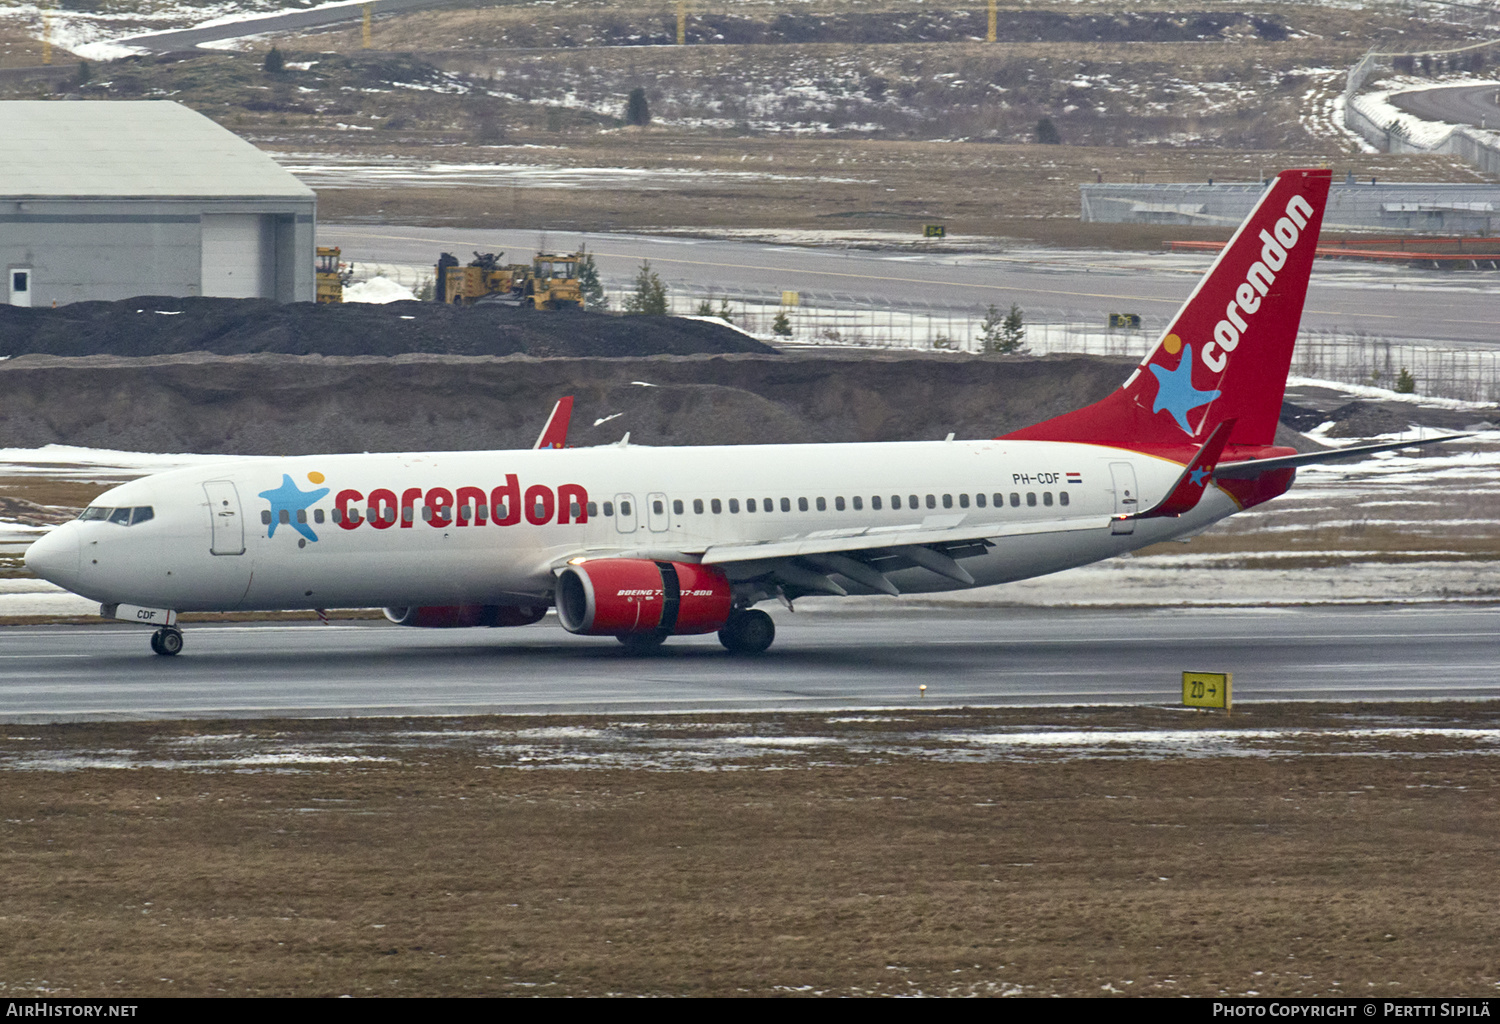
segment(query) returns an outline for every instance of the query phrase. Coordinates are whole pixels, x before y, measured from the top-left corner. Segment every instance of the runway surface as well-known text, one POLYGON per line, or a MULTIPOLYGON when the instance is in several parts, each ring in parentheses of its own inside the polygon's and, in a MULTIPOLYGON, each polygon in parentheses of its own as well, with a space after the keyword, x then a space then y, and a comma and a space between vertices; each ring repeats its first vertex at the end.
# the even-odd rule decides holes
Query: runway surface
MULTIPOLYGON (((731 241, 546 232, 549 247, 568 250, 586 241, 607 281, 628 282, 645 259, 671 285, 709 289, 796 290, 817 304, 908 308, 966 310, 1015 303, 1029 312, 1052 308, 1103 322, 1110 311, 1170 316, 1193 289, 1210 260, 1202 256, 1025 252, 1012 256, 856 252, 731 241)), ((1354 332, 1491 347, 1500 339, 1500 279, 1492 272, 1415 270, 1405 267, 1321 263, 1315 269, 1303 319, 1304 329, 1354 332)), ((467 262, 473 252, 504 250, 523 260, 538 247, 538 232, 331 224, 318 225, 318 245, 339 245, 353 262, 431 265, 444 250, 467 262)))
POLYGON ((712 636, 675 638, 654 656, 633 657, 612 639, 569 637, 550 618, 532 627, 490 630, 415 630, 381 624, 188 626, 186 650, 175 660, 149 654, 147 630, 127 627, 11 627, 0 632, 0 722, 97 719, 374 716, 497 713, 588 713, 863 709, 894 706, 1010 706, 1103 703, 1177 703, 1182 670, 1233 671, 1236 700, 1319 701, 1500 698, 1500 606, 1453 605, 1257 609, 1037 610, 999 607, 814 613, 776 611, 779 639, 765 657, 733 659, 712 636))

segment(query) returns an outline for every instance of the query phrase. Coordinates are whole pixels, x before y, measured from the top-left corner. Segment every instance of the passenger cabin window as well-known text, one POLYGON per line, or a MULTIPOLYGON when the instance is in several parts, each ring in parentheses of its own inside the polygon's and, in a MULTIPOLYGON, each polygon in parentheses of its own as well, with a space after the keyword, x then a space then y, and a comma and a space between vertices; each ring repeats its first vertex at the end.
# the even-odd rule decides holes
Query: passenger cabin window
POLYGON ((603 513, 605 517, 613 517, 614 511, 613 502, 605 501, 603 504, 603 513))
POLYGON ((786 497, 782 497, 780 500, 780 508, 783 513, 791 512, 791 504, 790 499, 786 497))
POLYGON ((1064 491, 1059 493, 1059 504, 1063 506, 1069 505, 1069 492, 1064 491))
POLYGON ((863 507, 863 500, 862 496, 855 496, 852 498, 853 510, 860 511, 863 507))
POLYGON ((1049 507, 1053 505, 1053 497, 1052 492, 1048 491, 1049 492, 1043 492, 1043 505, 1049 507))
POLYGON ((652 504, 652 508, 653 514, 658 515, 664 514, 665 510, 664 502, 659 499, 653 499, 652 504))
POLYGON ((953 506, 953 495, 945 493, 942 497, 942 504, 945 509, 951 509, 953 506))
POLYGON ((798 507, 799 511, 806 512, 809 510, 809 505, 807 497, 798 497, 798 507))
POLYGON ((882 510, 882 500, 880 496, 876 495, 871 497, 871 508, 876 511, 882 510))
POLYGON ((977 493, 974 497, 975 503, 978 508, 986 508, 986 496, 982 493, 977 493))
POLYGON ((919 500, 917 495, 913 494, 908 496, 908 508, 915 510, 919 508, 919 500))
POLYGON ((1037 504, 1037 497, 1035 492, 1027 492, 1026 497, 1026 502, 1028 507, 1035 507, 1037 504))
POLYGON ((844 511, 846 506, 845 499, 841 496, 837 496, 835 499, 835 509, 838 511, 844 511))
POLYGON ((1010 503, 1011 507, 1019 507, 1021 503, 1021 499, 1018 492, 1011 492, 1010 497, 1010 503))
POLYGON ((269 525, 272 521, 272 515, 270 510, 262 510, 261 515, 261 521, 263 525, 269 525))
POLYGON ((730 514, 737 514, 740 510, 740 504, 738 499, 732 498, 728 500, 728 506, 730 514))
POLYGON ((818 497, 816 500, 816 507, 818 511, 827 511, 827 506, 826 499, 823 497, 818 497))
POLYGON ((900 510, 902 506, 900 495, 891 495, 891 504, 892 510, 900 510))
POLYGON ((711 500, 711 512, 716 515, 721 514, 722 510, 721 499, 716 498, 711 500))
POLYGON ((936 509, 936 502, 935 495, 931 494, 926 494, 926 507, 929 509, 936 509))
POLYGON ((590 500, 587 504, 588 517, 593 518, 598 515, 598 503, 590 500))
POLYGON ((621 515, 626 516, 632 515, 632 507, 630 501, 620 501, 620 511, 621 515))
POLYGON ((703 514, 704 510, 704 503, 702 499, 693 499, 693 510, 695 514, 703 514))

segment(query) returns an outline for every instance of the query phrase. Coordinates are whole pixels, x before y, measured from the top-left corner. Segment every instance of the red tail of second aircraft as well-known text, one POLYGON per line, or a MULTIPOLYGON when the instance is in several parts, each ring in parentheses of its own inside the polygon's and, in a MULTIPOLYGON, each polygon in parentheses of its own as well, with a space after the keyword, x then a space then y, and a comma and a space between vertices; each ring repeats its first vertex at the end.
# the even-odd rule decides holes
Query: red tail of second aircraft
POLYGON ((1285 170, 1277 177, 1180 310, 1154 350, 1117 391, 1097 403, 1007 435, 1008 439, 1086 442, 1129 448, 1197 448, 1223 421, 1236 420, 1229 443, 1235 447, 1261 447, 1273 441, 1332 175, 1326 169, 1285 170))

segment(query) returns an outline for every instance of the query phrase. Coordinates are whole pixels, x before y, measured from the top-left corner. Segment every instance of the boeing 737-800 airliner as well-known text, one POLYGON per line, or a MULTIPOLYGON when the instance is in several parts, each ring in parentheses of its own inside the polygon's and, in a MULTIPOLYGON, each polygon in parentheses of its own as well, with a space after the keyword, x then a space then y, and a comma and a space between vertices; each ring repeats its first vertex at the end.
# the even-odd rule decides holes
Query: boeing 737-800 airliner
POLYGON ((184 643, 175 619, 182 612, 384 606, 390 620, 409 626, 515 626, 536 622, 554 605, 564 629, 648 648, 672 635, 714 632, 734 652, 763 652, 775 637, 772 619, 755 604, 813 594, 901 594, 991 585, 1050 573, 1196 532, 1288 490, 1298 465, 1350 453, 1301 455, 1272 445, 1330 181, 1328 170, 1291 170, 1277 176, 1150 353, 1117 391, 1091 406, 993 440, 723 447, 564 447, 553 423, 535 450, 257 458, 145 477, 108 491, 78 517, 33 544, 25 561, 39 576, 102 604, 101 615, 155 626, 152 648, 175 655, 184 643))

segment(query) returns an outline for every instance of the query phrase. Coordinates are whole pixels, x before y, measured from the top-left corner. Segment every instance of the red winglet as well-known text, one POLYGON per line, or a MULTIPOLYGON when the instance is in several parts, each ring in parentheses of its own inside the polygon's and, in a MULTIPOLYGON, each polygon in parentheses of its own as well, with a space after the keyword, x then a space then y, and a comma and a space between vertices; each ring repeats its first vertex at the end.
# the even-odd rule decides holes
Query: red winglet
POLYGON ((574 400, 573 396, 566 396, 557 401, 533 449, 551 448, 558 449, 566 447, 567 438, 574 400))
POLYGON ((1191 511, 1198 503, 1213 477, 1215 469, 1237 420, 1230 419, 1221 422, 1213 431, 1202 447, 1187 465, 1171 490, 1163 500, 1150 509, 1132 516, 1122 517, 1139 519, 1165 517, 1176 517, 1191 511))

